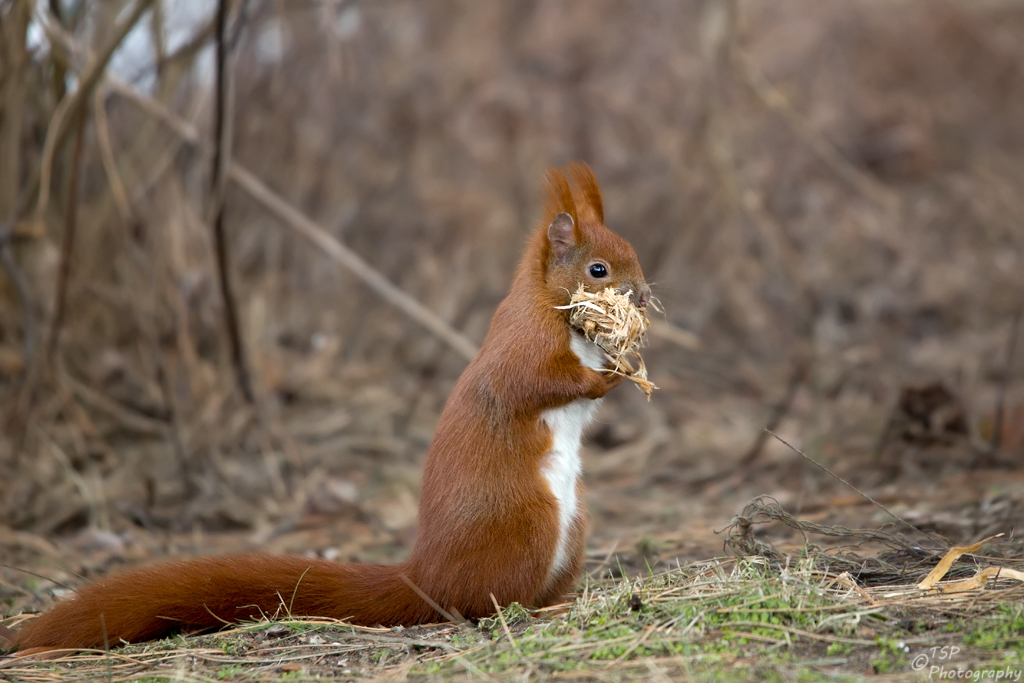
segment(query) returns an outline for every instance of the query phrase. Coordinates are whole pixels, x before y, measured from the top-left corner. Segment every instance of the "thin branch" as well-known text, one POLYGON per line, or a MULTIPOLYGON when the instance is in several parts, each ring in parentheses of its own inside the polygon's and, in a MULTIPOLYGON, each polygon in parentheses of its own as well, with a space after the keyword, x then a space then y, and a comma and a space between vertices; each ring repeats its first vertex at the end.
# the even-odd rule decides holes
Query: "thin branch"
POLYGON ((228 45, 231 50, 235 49, 240 42, 242 33, 248 17, 251 1, 249 0, 241 0, 238 7, 233 27, 233 31, 227 38, 228 45))
POLYGON ((216 259, 217 276, 224 307, 224 315, 229 341, 231 357, 239 387, 247 403, 253 404, 255 400, 251 379, 246 364, 235 299, 231 288, 229 255, 224 219, 225 169, 230 162, 230 135, 225 134, 228 104, 226 63, 228 46, 225 38, 229 0, 219 0, 216 21, 216 61, 214 143, 211 177, 212 218, 216 259))
MULTIPOLYGON (((101 52, 84 70, 79 76, 79 87, 71 94, 63 98, 55 111, 48 128, 42 154, 39 178, 39 190, 36 213, 39 218, 44 216, 49 200, 49 189, 54 155, 56 150, 66 138, 69 130, 65 125, 65 121, 72 120, 84 111, 84 107, 93 89, 105 75, 106 66, 115 52, 138 21, 155 0, 137 0, 130 15, 114 29, 111 39, 101 52)), ((40 23, 48 34, 52 32, 63 33, 62 29, 53 25, 54 18, 47 12, 40 12, 42 19, 40 23)))
POLYGON ((18 265, 11 248, 11 243, 13 232, 13 220, 8 223, 0 226, 0 262, 6 270, 15 288, 24 316, 23 345, 23 351, 25 359, 25 367, 30 367, 34 361, 36 347, 37 331, 35 308, 28 279, 18 265))
POLYGON ((163 438, 168 436, 170 428, 166 422, 140 413, 124 405, 73 377, 73 375, 62 368, 59 372, 59 380, 68 392, 69 400, 74 399, 90 407, 107 415, 115 420, 124 428, 144 434, 148 434, 163 438))
POLYGON ((231 164, 230 177, 252 197, 278 216, 291 228, 318 247, 331 258, 345 267, 386 300, 443 341, 467 360, 473 360, 478 349, 469 339, 454 329, 430 310, 389 281, 386 277, 300 211, 274 192, 248 170, 237 164, 231 164))
MULTIPOLYGON (((170 440, 186 495, 193 495, 197 489, 188 466, 187 452, 182 435, 180 412, 157 339, 153 324, 146 312, 140 309, 134 297, 129 297, 129 302, 134 311, 134 316, 143 332, 154 366, 156 377, 168 415, 170 440)), ((105 94, 103 89, 97 88, 94 99, 94 123, 100 155, 111 193, 121 217, 121 228, 126 233, 134 221, 132 205, 123 181, 118 171, 109 132, 109 127, 106 115, 105 94)), ((141 274, 146 268, 141 251, 136 243, 128 236, 127 243, 137 268, 141 274)))
MULTIPOLYGON (((231 161, 228 176, 251 196, 282 219, 287 225, 318 247, 334 260, 344 266, 389 302, 433 333, 469 361, 476 355, 477 350, 474 344, 424 306, 394 285, 382 274, 295 207, 267 186, 249 171, 236 162, 231 161)), ((168 110, 160 103, 139 93, 126 84, 112 80, 110 84, 113 90, 157 118, 188 143, 201 146, 203 142, 197 129, 168 110)))
POLYGON ((22 167, 22 140, 26 100, 26 85, 25 72, 31 60, 26 43, 26 39, 31 11, 29 2, 15 4, 6 12, 0 28, 0 57, 6 66, 0 79, 0 92, 3 96, 3 114, 0 118, 0 157, 0 260, 16 290, 24 319, 22 337, 25 369, 30 372, 35 360, 37 328, 35 307, 29 282, 16 260, 11 246, 17 222, 29 199, 24 195, 19 196, 22 167))
POLYGON ((78 189, 81 172, 85 123, 87 115, 85 110, 81 110, 78 116, 76 136, 71 166, 71 172, 66 211, 64 232, 62 238, 56 292, 46 354, 46 363, 52 367, 62 328, 66 307, 67 291, 70 275, 72 253, 74 246, 77 225, 78 205, 78 189))
MULTIPOLYGON (((347 269, 387 301, 447 344, 467 361, 474 358, 478 349, 471 341, 415 299, 390 282, 385 276, 305 214, 267 186, 248 170, 232 160, 228 167, 228 177, 255 199, 284 221, 286 225, 319 248, 329 257, 347 269)), ((189 144, 209 149, 195 126, 179 117, 157 101, 134 90, 131 86, 116 79, 108 78, 108 85, 114 91, 160 121, 189 144)))
POLYGON ((131 205, 126 188, 118 170, 110 137, 109 126, 107 118, 104 93, 102 89, 97 89, 93 100, 94 108, 94 124, 100 157, 105 173, 114 203, 121 215, 122 222, 127 226, 132 222, 132 212, 131 205))
POLYGON ((18 202, 19 187, 21 183, 23 126, 25 118, 27 85, 25 75, 31 59, 26 43, 26 35, 31 14, 29 2, 15 4, 6 12, 0 25, 0 58, 4 65, 0 79, 0 92, 3 96, 3 114, 0 118, 0 150, 5 150, 0 156, 0 220, 6 220, 10 215, 14 221, 19 216, 13 212, 18 202))
POLYGON ((165 28, 166 24, 165 9, 165 4, 162 2, 157 2, 154 6, 150 19, 149 32, 152 42, 154 55, 153 64, 155 68, 155 74, 157 83, 161 80, 162 72, 161 66, 165 61, 167 48, 165 37, 165 28))
MULTIPOLYGON (((0 567, 19 572, 35 577, 49 583, 52 583, 60 588, 70 592, 74 592, 74 588, 67 584, 61 582, 49 576, 29 570, 23 568, 19 566, 4 564, 0 564, 0 567)), ((67 573, 74 573, 69 571, 67 573)))
POLYGON ((890 517, 921 535, 929 537, 940 542, 945 548, 950 544, 944 539, 931 532, 925 532, 892 512, 875 499, 854 486, 848 481, 832 471, 791 444, 777 434, 768 430, 764 430, 777 440, 832 477, 881 510, 890 517))

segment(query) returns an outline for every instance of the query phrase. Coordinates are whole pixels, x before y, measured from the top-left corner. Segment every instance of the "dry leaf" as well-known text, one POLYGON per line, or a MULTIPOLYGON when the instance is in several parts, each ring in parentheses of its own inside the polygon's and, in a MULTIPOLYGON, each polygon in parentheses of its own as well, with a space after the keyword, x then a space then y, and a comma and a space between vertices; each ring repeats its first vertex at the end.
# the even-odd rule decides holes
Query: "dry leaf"
POLYGON ((943 594, 967 591, 978 590, 984 587, 988 579, 997 577, 1000 578, 1015 579, 1024 583, 1024 572, 1019 571, 1007 568, 993 566, 984 568, 971 578, 942 585, 936 586, 936 589, 943 594))
POLYGON ((953 563, 963 555, 974 552, 993 539, 1005 535, 1001 533, 996 535, 986 538, 968 547, 962 547, 956 546, 950 549, 947 553, 932 571, 918 584, 917 588, 921 590, 927 590, 931 588, 946 575, 953 563))

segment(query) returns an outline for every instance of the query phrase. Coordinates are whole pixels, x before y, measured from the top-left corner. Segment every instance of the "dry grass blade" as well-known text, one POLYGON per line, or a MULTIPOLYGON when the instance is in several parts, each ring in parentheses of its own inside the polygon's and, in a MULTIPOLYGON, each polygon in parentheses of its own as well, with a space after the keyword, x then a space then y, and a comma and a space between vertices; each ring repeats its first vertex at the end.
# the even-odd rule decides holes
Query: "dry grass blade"
POLYGON ((623 376, 637 384, 649 400, 653 391, 658 388, 647 377, 646 366, 638 350, 646 341, 646 331, 650 324, 645 309, 639 308, 632 303, 628 295, 620 293, 612 288, 607 288, 596 293, 588 292, 581 283, 567 306, 556 307, 570 312, 570 324, 604 350, 613 366, 609 371, 623 376), (635 371, 628 359, 630 355, 634 356, 637 364, 635 371))
MULTIPOLYGON (((56 663, 62 680, 128 679, 174 675, 176 680, 215 680, 276 666, 283 672, 302 670, 308 678, 344 675, 375 680, 404 680, 406 675, 452 677, 464 670, 475 678, 504 680, 550 669, 578 677, 626 674, 635 667, 684 656, 715 671, 736 672, 734 660, 717 657, 726 648, 750 655, 763 644, 790 650, 808 666, 807 653, 843 652, 843 657, 881 658, 887 650, 881 641, 903 641, 913 648, 959 641, 969 632, 978 633, 1008 625, 1006 604, 1019 601, 1022 589, 965 591, 952 595, 921 591, 901 581, 867 588, 857 578, 793 558, 768 572, 763 561, 721 558, 681 566, 666 572, 592 584, 560 613, 538 612, 525 624, 510 624, 499 609, 496 619, 458 632, 450 625, 426 626, 408 630, 357 627, 330 619, 285 620, 273 626, 264 620, 207 636, 165 642, 158 647, 138 645, 108 653, 47 653, 60 661, 23 658, 0 663, 2 673, 18 680, 59 680, 50 676, 56 663), (925 621, 933 626, 924 638, 911 631, 925 621), (632 608, 631 597, 644 595, 641 609, 632 608)), ((777 662, 760 654, 756 666, 777 665, 792 671, 793 659, 777 662)), ((751 671, 740 669, 742 680, 752 680, 751 671)), ((983 572, 992 577, 996 567, 983 572)))

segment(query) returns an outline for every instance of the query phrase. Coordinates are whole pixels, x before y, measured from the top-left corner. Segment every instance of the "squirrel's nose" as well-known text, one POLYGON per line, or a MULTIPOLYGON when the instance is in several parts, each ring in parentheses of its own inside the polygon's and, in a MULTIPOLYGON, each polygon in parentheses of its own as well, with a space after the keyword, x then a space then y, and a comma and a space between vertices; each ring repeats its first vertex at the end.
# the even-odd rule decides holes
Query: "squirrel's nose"
POLYGON ((645 282, 640 285, 638 292, 635 295, 635 302, 638 308, 645 308, 651 299, 651 289, 645 282))
POLYGON ((629 285, 623 285, 619 288, 619 292, 623 294, 631 294, 631 302, 639 308, 645 308, 651 297, 651 288, 645 283, 641 283, 637 289, 629 285))

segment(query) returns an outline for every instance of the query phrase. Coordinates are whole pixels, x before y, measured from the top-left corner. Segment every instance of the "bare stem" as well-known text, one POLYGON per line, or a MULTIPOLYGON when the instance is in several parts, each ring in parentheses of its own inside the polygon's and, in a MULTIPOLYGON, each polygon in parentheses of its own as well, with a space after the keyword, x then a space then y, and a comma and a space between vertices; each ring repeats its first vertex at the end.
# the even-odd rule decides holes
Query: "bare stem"
POLYGON ((225 134, 228 104, 226 76, 227 50, 226 29, 229 0, 219 0, 216 21, 216 66, 214 144, 211 178, 211 191, 213 207, 213 226, 218 280, 224 305, 224 317, 229 339, 231 357, 239 387, 246 401, 253 405, 255 399, 250 376, 246 365, 236 305, 230 282, 230 264, 224 219, 225 169, 229 163, 229 136, 225 134))
POLYGON ((72 251, 74 247, 78 210, 77 194, 80 177, 86 115, 85 110, 81 110, 78 116, 75 144, 73 154, 64 233, 62 239, 53 319, 51 323, 46 356, 46 363, 52 368, 65 315, 68 284, 70 276, 72 251))

